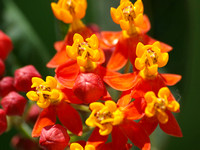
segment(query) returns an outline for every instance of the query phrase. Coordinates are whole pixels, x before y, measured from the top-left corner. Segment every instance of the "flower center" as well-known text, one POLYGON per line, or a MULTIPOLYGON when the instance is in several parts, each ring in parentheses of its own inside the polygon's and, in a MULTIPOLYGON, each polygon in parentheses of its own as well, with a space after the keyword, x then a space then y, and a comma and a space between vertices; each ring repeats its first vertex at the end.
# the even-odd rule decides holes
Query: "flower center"
POLYGON ((125 20, 131 22, 129 23, 133 23, 135 18, 136 18, 136 14, 135 13, 132 5, 130 5, 122 9, 123 15, 125 20))

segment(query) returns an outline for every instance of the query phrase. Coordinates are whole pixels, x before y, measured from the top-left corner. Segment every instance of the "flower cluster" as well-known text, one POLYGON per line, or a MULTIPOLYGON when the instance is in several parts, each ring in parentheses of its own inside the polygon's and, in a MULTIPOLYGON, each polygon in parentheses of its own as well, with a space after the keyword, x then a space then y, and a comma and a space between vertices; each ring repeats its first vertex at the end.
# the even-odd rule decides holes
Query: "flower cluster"
MULTIPOLYGON (((169 59, 168 52, 172 50, 172 47, 162 42, 155 40, 146 34, 150 29, 150 22, 144 11, 142 0, 136 0, 135 4, 128 0, 121 0, 119 7, 110 9, 111 16, 114 22, 120 25, 122 31, 95 31, 92 26, 87 26, 80 20, 85 16, 87 5, 87 0, 58 0, 58 3, 52 2, 51 6, 53 13, 57 19, 69 25, 69 28, 63 41, 57 41, 54 45, 57 52, 53 58, 47 63, 47 67, 51 68, 55 68, 55 76, 47 76, 45 81, 32 65, 16 70, 14 78, 10 77, 5 77, 0 80, 0 95, 3 97, 1 101, 2 109, 0 109, 0 134, 4 132, 7 128, 6 115, 22 115, 25 107, 26 101, 24 97, 20 96, 17 92, 26 92, 26 96, 30 100, 26 113, 29 118, 38 117, 34 123, 32 133, 33 138, 39 137, 39 143, 42 148, 50 150, 64 150, 67 146, 71 150, 129 150, 133 145, 143 150, 151 150, 150 136, 154 131, 158 125, 167 134, 178 137, 182 137, 182 132, 172 112, 180 112, 180 105, 176 100, 168 87, 176 84, 181 79, 181 75, 159 73, 159 68, 166 66, 169 59), (113 100, 108 91, 109 87, 122 92, 117 101, 113 100), (69 141, 73 137, 79 137, 91 130, 93 130, 88 140, 77 140, 69 141), (42 109, 37 110, 36 116, 32 113, 31 106, 35 107, 34 102, 42 109), (110 57, 104 56, 107 50, 112 52, 110 57), (125 72, 119 70, 124 67, 125 72), (112 140, 108 139, 111 134, 112 140)), ((11 40, 5 34, 2 41, 0 38, 0 47, 2 52, 0 56, 0 64, 4 65, 3 61, 12 48, 11 40)), ((0 75, 2 75, 6 67, 1 67, 0 71, 0 75)))

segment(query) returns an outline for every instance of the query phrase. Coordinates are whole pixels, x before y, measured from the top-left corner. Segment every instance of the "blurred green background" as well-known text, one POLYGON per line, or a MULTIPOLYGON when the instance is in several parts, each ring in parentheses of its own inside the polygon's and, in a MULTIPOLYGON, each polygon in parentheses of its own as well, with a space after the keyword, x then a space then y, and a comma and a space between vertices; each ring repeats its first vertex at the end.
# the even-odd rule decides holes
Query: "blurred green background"
MULTIPOLYGON (((151 22, 152 27, 149 33, 151 36, 170 45, 174 48, 172 52, 170 52, 170 59, 168 65, 164 68, 170 73, 181 74, 183 77, 180 83, 173 87, 173 92, 177 99, 181 105, 181 112, 176 116, 183 133, 183 138, 176 138, 165 134, 158 129, 151 137, 152 143, 152 150, 175 150, 179 149, 186 150, 199 150, 200 132, 200 115, 199 111, 200 101, 199 95, 200 87, 199 88, 200 82, 199 78, 200 70, 200 48, 200 0, 164 0, 143 0, 144 4, 145 12, 149 17, 151 22)), ((7 71, 7 75, 13 75, 15 69, 28 64, 33 64, 43 76, 49 75, 53 75, 53 70, 45 67, 46 64, 55 53, 53 46, 53 43, 58 40, 62 40, 63 37, 59 29, 63 24, 56 20, 54 17, 50 7, 50 0, 0 0, 0 29, 9 35, 13 41, 14 45, 14 49, 6 61, 7 71)), ((97 23, 102 30, 120 30, 119 25, 113 23, 110 14, 110 8, 111 6, 116 8, 119 4, 119 0, 88 0, 88 7, 86 16, 83 21, 86 23, 97 23)), ((0 136, 0 150, 10 150, 10 140, 15 131, 11 131, 0 136)))

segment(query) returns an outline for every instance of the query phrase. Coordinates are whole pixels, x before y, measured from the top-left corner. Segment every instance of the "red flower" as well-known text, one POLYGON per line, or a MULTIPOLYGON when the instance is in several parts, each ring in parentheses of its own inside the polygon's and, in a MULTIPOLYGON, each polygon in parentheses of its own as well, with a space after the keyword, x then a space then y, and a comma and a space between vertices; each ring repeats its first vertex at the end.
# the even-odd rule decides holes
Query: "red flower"
MULTIPOLYGON (((138 43, 141 42, 144 44, 148 44, 149 45, 155 42, 156 40, 150 37, 145 33, 148 32, 150 28, 150 24, 149 20, 147 16, 143 15, 143 5, 141 0, 137 0, 134 5, 128 0, 125 1, 121 1, 120 5, 117 9, 113 8, 111 8, 111 14, 113 21, 121 26, 122 30, 121 32, 101 32, 102 38, 103 43, 104 43, 103 47, 107 46, 114 49, 113 53, 108 63, 107 67, 108 69, 116 71, 120 69, 128 62, 128 58, 133 65, 135 63, 136 55, 135 51, 138 43)), ((161 42, 160 41, 161 45, 162 52, 167 52, 173 49, 172 48, 172 47, 168 45, 161 42)))
MULTIPOLYGON (((107 139, 109 134, 111 133, 112 137, 112 143, 110 146, 114 149, 125 149, 129 138, 137 147, 138 147, 143 150, 150 150, 150 140, 148 136, 141 126, 137 123, 132 120, 136 120, 139 119, 144 116, 143 115, 142 113, 128 109, 120 104, 119 102, 117 106, 113 101, 106 101, 104 106, 103 104, 99 102, 95 102, 90 104, 90 108, 92 112, 90 116, 86 121, 87 126, 96 127, 93 132, 89 140, 88 139, 88 144, 95 145, 99 146, 99 145, 104 143, 107 139)), ((105 146, 106 147, 109 145, 105 146)))
POLYGON ((58 117, 61 123, 69 130, 75 134, 80 135, 82 134, 82 122, 78 112, 67 102, 78 103, 80 103, 80 100, 73 94, 72 90, 65 89, 61 89, 65 92, 62 92, 55 78, 49 76, 46 78, 46 82, 40 78, 34 77, 32 80, 33 83, 32 88, 35 88, 35 91, 30 91, 27 93, 27 97, 31 100, 33 101, 37 101, 37 105, 42 108, 44 108, 40 114, 35 124, 32 133, 32 137, 36 137, 40 136, 42 129, 43 128, 50 125, 54 125, 56 122, 56 117, 58 117), (63 93, 67 93, 68 95, 66 95, 63 93), (69 94, 70 99, 68 96, 69 94))

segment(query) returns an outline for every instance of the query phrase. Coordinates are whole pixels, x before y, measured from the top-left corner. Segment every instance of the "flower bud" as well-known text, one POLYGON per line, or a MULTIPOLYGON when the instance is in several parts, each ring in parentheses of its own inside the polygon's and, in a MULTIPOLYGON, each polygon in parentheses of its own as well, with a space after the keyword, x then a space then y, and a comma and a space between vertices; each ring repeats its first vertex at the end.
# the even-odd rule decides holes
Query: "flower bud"
POLYGON ((26 119, 27 122, 33 124, 35 123, 41 111, 41 109, 35 104, 30 107, 32 108, 30 108, 28 113, 26 119))
POLYGON ((21 116, 23 114, 25 106, 27 101, 24 97, 13 91, 11 92, 4 97, 2 98, 1 103, 2 106, 6 113, 6 114, 11 116, 13 115, 17 115, 21 116))
POLYGON ((78 98, 86 103, 91 103, 97 101, 101 97, 104 95, 105 91, 106 90, 103 82, 101 78, 97 75, 93 73, 81 73, 77 78, 74 85, 73 90, 74 93, 78 98))
POLYGON ((13 137, 11 141, 11 143, 12 147, 16 150, 42 150, 37 143, 29 139, 23 138, 21 136, 17 135, 13 137))
POLYGON ((41 76, 37 70, 36 70, 34 66, 30 65, 29 65, 27 66, 26 66, 22 68, 16 70, 14 76, 14 85, 16 89, 20 91, 27 92, 33 89, 31 87, 32 83, 32 77, 40 77, 41 79, 41 76))
POLYGON ((7 127, 6 113, 5 112, 3 109, 0 109, 0 135, 4 132, 6 131, 7 127))
POLYGON ((5 70, 5 65, 2 59, 0 57, 0 77, 4 74, 5 70))
POLYGON ((4 33, 0 30, 0 58, 3 60, 5 60, 10 52, 13 48, 12 42, 10 38, 4 33))
POLYGON ((8 77, 4 77, 0 82, 0 97, 2 97, 6 96, 9 92, 14 91, 15 91, 14 85, 14 81, 13 77, 6 76, 8 77))
POLYGON ((45 148, 45 149, 52 150, 64 150, 66 146, 67 146, 70 139, 70 138, 68 134, 66 129, 60 125, 58 124, 56 124, 56 125, 44 127, 42 130, 39 142, 41 146, 45 148))

